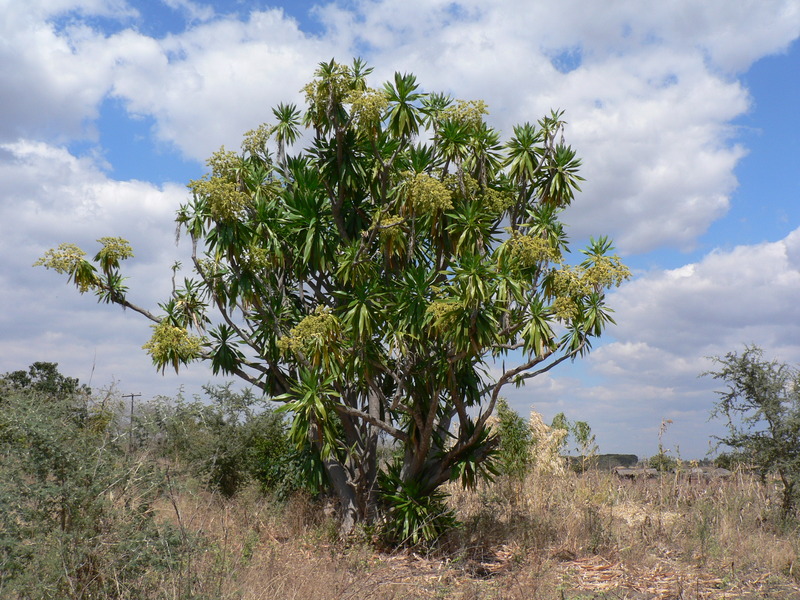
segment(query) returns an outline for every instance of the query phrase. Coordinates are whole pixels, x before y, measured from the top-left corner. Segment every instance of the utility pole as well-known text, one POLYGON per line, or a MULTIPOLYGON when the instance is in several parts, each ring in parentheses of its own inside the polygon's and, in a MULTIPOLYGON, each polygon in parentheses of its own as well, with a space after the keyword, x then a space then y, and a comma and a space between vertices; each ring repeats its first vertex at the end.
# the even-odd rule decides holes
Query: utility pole
POLYGON ((130 398, 130 411, 129 434, 129 444, 128 453, 131 454, 133 447, 133 428, 134 406, 134 397, 141 397, 141 393, 136 394, 130 393, 132 394, 123 395, 122 398, 130 398))

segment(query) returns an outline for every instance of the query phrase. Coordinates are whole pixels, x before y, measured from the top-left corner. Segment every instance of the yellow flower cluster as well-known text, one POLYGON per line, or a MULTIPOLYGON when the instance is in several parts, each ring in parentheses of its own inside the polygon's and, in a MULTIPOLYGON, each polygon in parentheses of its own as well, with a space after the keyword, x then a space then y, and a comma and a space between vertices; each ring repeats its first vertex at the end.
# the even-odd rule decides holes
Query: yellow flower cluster
POLYGON ((350 69, 346 66, 338 63, 334 63, 329 76, 322 78, 317 78, 303 87, 302 90, 305 94, 306 101, 309 106, 312 113, 319 113, 318 117, 323 115, 332 97, 336 101, 340 101, 345 97, 352 87, 352 75, 350 69))
POLYGON ((567 296, 560 296, 555 299, 552 306, 556 317, 564 321, 568 321, 579 315, 578 307, 573 299, 567 296))
POLYGON ((552 276, 551 291, 552 295, 560 297, 570 297, 583 296, 592 292, 591 288, 582 277, 583 272, 582 268, 565 265, 560 269, 553 271, 552 276))
POLYGON ((321 305, 316 308, 315 312, 307 316, 291 329, 288 336, 281 337, 277 343, 280 350, 285 353, 289 352, 305 351, 316 346, 325 346, 331 341, 339 336, 341 330, 339 321, 332 313, 330 308, 321 305))
POLYGON ((240 157, 233 151, 228 151, 222 146, 219 150, 213 153, 210 158, 206 160, 206 165, 211 168, 211 172, 213 177, 235 178, 235 172, 241 161, 240 157))
POLYGON ((69 278, 77 287, 81 294, 95 288, 98 283, 94 267, 84 259, 85 253, 77 246, 73 244, 62 243, 57 249, 50 249, 40 258, 32 266, 43 266, 48 269, 52 269, 61 274, 67 274, 69 278))
POLYGON ((142 348, 151 356, 155 364, 163 367, 168 364, 173 364, 176 369, 179 362, 184 363, 198 358, 201 353, 202 339, 196 336, 190 335, 185 329, 174 326, 165 320, 153 326, 153 334, 151 338, 142 348))
POLYGON ((512 193, 505 191, 499 191, 488 187, 483 191, 482 198, 483 205, 489 209, 494 214, 502 214, 511 207, 514 202, 514 198, 512 193))
POLYGON ((83 250, 74 244, 66 243, 62 243, 55 249, 50 249, 46 251, 44 255, 35 262, 32 266, 43 266, 48 269, 52 269, 61 274, 71 274, 83 260, 86 254, 83 250))
POLYGON ((207 199, 212 218, 217 221, 226 222, 235 220, 250 203, 248 195, 241 191, 236 183, 218 176, 209 177, 205 176, 197 180, 191 180, 188 186, 191 191, 196 195, 207 199))
POLYGON ((558 249, 541 237, 525 235, 513 230, 512 236, 505 242, 510 250, 511 257, 521 265, 526 268, 535 266, 541 263, 560 262, 562 257, 558 249))
POLYGON ((242 257, 244 263, 250 270, 257 271, 274 267, 278 261, 278 257, 267 249, 253 246, 249 248, 245 254, 242 257))
POLYGON ((363 90, 357 89, 350 92, 346 98, 346 102, 351 104, 351 117, 358 128, 362 130, 368 130, 374 127, 379 123, 388 104, 388 100, 384 93, 372 88, 368 88, 363 90))
POLYGON ((597 257, 593 265, 587 268, 583 269, 582 278, 586 285, 594 290, 598 290, 612 287, 619 287, 623 281, 627 280, 631 275, 630 270, 622 263, 617 255, 597 257))
POLYGON ((472 100, 468 101, 462 100, 458 100, 453 104, 441 112, 440 120, 453 120, 477 129, 483 121, 483 116, 489 114, 488 108, 485 102, 481 100, 472 100))
POLYGON ((379 222, 376 218, 373 223, 373 227, 378 227, 380 239, 383 244, 396 241, 402 238, 404 233, 402 225, 406 219, 398 215, 384 215, 379 222))
POLYGON ((438 300, 428 305, 426 311, 433 319, 435 326, 444 331, 454 325, 459 310, 463 309, 463 305, 458 302, 450 302, 438 300))
POLYGON ((586 295, 593 291, 582 277, 583 272, 581 268, 576 268, 565 265, 558 269, 553 271, 549 292, 551 296, 555 298, 552 305, 556 318, 566 321, 578 316, 578 308, 575 299, 586 295))
POLYGON ((117 237, 103 237, 97 240, 102 246, 101 250, 97 254, 96 260, 104 264, 116 264, 120 261, 134 256, 132 249, 129 242, 123 238, 117 237))
POLYGON ((267 143, 275 127, 264 123, 257 128, 249 130, 244 134, 244 138, 242 144, 242 149, 247 153, 253 156, 266 156, 266 149, 267 143))
POLYGON ((418 173, 408 182, 407 191, 409 204, 417 214, 434 214, 444 210, 451 209, 453 205, 452 200, 453 192, 446 184, 426 173, 418 173))
POLYGON ((622 282, 630 277, 630 270, 621 263, 617 255, 609 257, 597 257, 593 265, 587 268, 582 266, 573 267, 565 266, 553 272, 550 287, 550 295, 556 297, 553 306, 557 317, 567 320, 578 314, 574 298, 596 293, 613 286, 619 286, 622 282))

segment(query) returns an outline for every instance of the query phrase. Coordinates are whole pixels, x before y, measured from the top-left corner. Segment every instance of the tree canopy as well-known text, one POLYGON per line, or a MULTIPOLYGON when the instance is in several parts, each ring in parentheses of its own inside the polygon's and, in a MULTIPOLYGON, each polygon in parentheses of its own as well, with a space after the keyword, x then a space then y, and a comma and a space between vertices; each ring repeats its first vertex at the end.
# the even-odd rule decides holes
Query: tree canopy
POLYGON ((38 361, 29 366, 28 370, 19 370, 6 373, 0 377, 0 402, 4 396, 14 392, 28 391, 36 393, 49 398, 59 398, 82 394, 88 395, 90 391, 89 387, 79 383, 78 379, 65 376, 59 372, 57 363, 38 361))
POLYGON ((800 370, 788 364, 766 359, 762 349, 756 346, 746 346, 742 353, 730 352, 723 357, 711 357, 719 368, 703 374, 725 382, 726 389, 718 392, 719 399, 711 415, 724 418, 728 427, 728 435, 717 439, 722 443, 737 451, 756 468, 764 479, 776 472, 783 485, 783 509, 785 514, 796 507, 800 490, 800 370))
POLYGON ((67 244, 48 252, 38 263, 67 275, 79 290, 139 312, 154 322, 152 338, 144 346, 158 369, 179 368, 197 360, 209 361, 214 372, 235 375, 283 403, 292 416, 292 434, 297 444, 310 444, 318 451, 341 504, 345 527, 396 506, 403 497, 430 498, 442 483, 459 477, 467 486, 486 473, 495 444, 486 427, 503 387, 543 374, 561 362, 584 355, 612 320, 604 292, 630 276, 606 237, 591 240, 580 259, 571 261, 561 211, 572 203, 580 183, 578 154, 566 143, 563 112, 554 111, 535 122, 516 125, 507 141, 487 123, 486 104, 423 91, 414 75, 397 73, 379 89, 366 84, 372 69, 358 59, 351 65, 323 61, 305 90, 306 110, 282 104, 272 111, 276 120, 245 133, 240 153, 222 149, 210 156, 207 175, 188 183, 192 198, 177 211, 178 230, 192 241, 191 273, 178 283, 179 264, 174 267, 173 290, 157 314, 130 302, 120 264, 133 253, 125 239, 100 238, 101 249, 90 262, 79 248, 67 244), (378 461, 379 435, 392 440, 397 448, 396 463, 383 468, 378 461), (307 128, 308 147, 293 156, 288 148, 301 138, 301 124, 307 128))

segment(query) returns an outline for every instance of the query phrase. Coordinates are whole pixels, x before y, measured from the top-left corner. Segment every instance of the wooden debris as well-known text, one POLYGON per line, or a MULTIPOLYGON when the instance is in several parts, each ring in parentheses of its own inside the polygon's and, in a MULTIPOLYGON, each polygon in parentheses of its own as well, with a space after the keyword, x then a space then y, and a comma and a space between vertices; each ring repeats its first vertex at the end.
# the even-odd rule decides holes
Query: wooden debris
MULTIPOLYGON (((738 585, 728 584, 720 578, 696 568, 687 568, 665 561, 660 563, 649 569, 629 567, 621 562, 613 562, 595 556, 562 563, 561 567, 570 577, 572 584, 577 589, 595 592, 607 592, 615 590, 626 590, 641 594, 650 600, 674 600, 691 598, 697 600, 730 600, 742 598, 744 593, 759 590, 768 580, 767 576, 749 581, 738 582, 738 585)), ((800 587, 784 590, 788 594, 785 598, 800 598, 800 587)))

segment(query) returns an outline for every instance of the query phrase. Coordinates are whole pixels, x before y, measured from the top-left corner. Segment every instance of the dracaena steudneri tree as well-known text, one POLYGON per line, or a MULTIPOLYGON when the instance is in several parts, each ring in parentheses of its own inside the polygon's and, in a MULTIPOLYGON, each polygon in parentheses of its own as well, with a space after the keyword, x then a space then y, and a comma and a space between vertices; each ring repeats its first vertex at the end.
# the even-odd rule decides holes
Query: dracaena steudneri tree
POLYGON ((129 302, 119 263, 132 254, 125 240, 105 237, 94 261, 85 261, 79 249, 67 245, 46 255, 41 263, 67 274, 78 288, 141 313, 155 322, 153 338, 144 346, 158 368, 179 367, 196 360, 209 360, 214 372, 236 375, 285 405, 292 415, 294 439, 317 448, 342 507, 345 527, 380 512, 378 474, 384 468, 383 485, 425 497, 456 477, 468 484, 483 475, 495 443, 486 427, 503 387, 542 374, 561 362, 585 354, 611 320, 604 293, 629 275, 605 237, 590 241, 580 261, 568 262, 567 239, 559 217, 578 189, 580 160, 565 142, 561 112, 516 127, 507 142, 485 122, 486 106, 480 101, 457 101, 444 94, 423 93, 413 74, 397 74, 380 89, 369 88, 366 78, 370 71, 359 59, 351 66, 322 62, 305 90, 307 106, 302 118, 296 107, 282 105, 273 111, 279 122, 247 133, 240 153, 218 151, 209 160, 210 173, 188 185, 193 196, 177 213, 178 228, 193 241, 192 272, 154 314, 129 302), (393 439, 400 456, 396 465, 378 464, 379 435, 393 439), (308 148, 292 156, 285 148, 297 139, 301 123, 311 130, 308 148))

